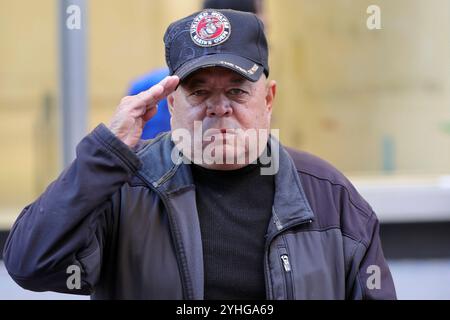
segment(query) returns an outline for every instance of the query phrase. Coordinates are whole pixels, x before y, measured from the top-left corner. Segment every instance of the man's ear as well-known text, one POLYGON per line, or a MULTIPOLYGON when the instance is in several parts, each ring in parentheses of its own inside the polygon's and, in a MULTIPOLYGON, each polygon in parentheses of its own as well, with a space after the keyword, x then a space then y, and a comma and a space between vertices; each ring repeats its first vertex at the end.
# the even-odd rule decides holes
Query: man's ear
POLYGON ((173 94, 171 94, 167 96, 167 100, 169 112, 172 117, 173 115, 173 105, 174 99, 173 94))
POLYGON ((277 86, 276 81, 272 80, 270 80, 267 85, 266 90, 266 99, 265 97, 266 103, 267 111, 271 112, 273 107, 273 103, 276 95, 277 86))

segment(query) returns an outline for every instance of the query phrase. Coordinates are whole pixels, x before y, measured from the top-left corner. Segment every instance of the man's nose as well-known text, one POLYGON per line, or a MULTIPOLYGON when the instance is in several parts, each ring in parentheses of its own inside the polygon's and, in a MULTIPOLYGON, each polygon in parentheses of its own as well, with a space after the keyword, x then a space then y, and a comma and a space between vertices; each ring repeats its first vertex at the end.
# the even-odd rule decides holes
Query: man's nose
POLYGON ((216 95, 207 100, 207 116, 210 117, 223 117, 230 116, 232 113, 231 101, 226 97, 223 95, 216 95))

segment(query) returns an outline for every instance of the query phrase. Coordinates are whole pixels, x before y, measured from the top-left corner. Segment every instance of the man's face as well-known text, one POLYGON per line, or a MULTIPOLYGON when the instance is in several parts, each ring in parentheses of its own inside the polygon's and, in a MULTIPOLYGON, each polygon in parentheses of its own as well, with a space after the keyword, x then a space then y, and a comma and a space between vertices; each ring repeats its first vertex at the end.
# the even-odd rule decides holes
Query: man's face
MULTIPOLYGON (((237 163, 237 157, 247 155, 246 165, 256 159, 249 159, 249 150, 262 140, 265 146, 268 136, 263 134, 258 137, 258 141, 248 141, 241 132, 251 129, 257 132, 269 132, 272 109, 272 104, 276 89, 276 85, 274 81, 268 83, 264 75, 256 82, 249 81, 237 73, 225 68, 212 67, 199 70, 184 80, 175 92, 168 97, 169 107, 172 116, 171 121, 172 132, 178 129, 186 129, 194 138, 194 121, 200 122, 203 135, 202 148, 203 152, 209 145, 209 150, 215 149, 213 156, 219 149, 223 154, 223 159, 234 158, 234 163, 224 163, 206 164, 194 159, 194 162, 205 167, 222 170, 231 170, 245 166, 237 163)), ((259 154, 265 150, 259 150, 259 154)))

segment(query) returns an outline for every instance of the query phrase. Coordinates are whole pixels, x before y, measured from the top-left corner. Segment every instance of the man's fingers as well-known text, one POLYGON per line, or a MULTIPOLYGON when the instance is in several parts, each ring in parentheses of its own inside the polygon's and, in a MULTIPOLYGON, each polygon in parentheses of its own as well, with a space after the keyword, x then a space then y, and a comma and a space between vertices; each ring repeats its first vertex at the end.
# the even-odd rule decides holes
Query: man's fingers
POLYGON ((122 99, 120 107, 124 110, 122 111, 129 113, 132 117, 136 118, 141 117, 150 119, 156 113, 156 109, 157 103, 175 90, 179 82, 179 78, 176 76, 168 76, 158 83, 147 90, 142 92, 135 96, 129 96, 122 99))
POLYGON ((170 94, 171 93, 166 91, 169 90, 169 89, 173 91, 176 87, 177 83, 178 85, 179 80, 178 76, 168 76, 163 79, 163 80, 159 82, 160 85, 164 87, 165 91, 164 93, 166 94, 170 94))
POLYGON ((146 111, 154 107, 160 99, 161 96, 163 95, 164 89, 161 85, 157 84, 146 91, 144 91, 134 96, 127 97, 122 100, 124 111, 129 113, 132 116, 136 118, 141 116, 146 113, 146 111))
POLYGON ((164 96, 166 97, 173 92, 174 92, 178 85, 180 80, 178 77, 179 76, 173 76, 165 83, 164 88, 165 88, 164 92, 164 96))
POLYGON ((158 105, 155 105, 155 106, 148 108, 146 108, 146 110, 142 118, 143 119, 145 123, 155 116, 158 110, 158 105))
POLYGON ((145 107, 142 118, 145 123, 155 116, 158 110, 158 106, 157 103, 161 100, 166 97, 175 90, 179 82, 179 78, 176 76, 168 76, 160 82, 160 83, 156 85, 163 88, 163 92, 161 92, 159 87, 157 91, 150 92, 150 89, 146 91, 152 93, 152 96, 148 103, 145 107))
POLYGON ((142 98, 146 105, 154 105, 158 103, 162 99, 174 91, 177 86, 179 82, 179 78, 176 76, 168 76, 159 83, 148 90, 142 93, 141 100, 142 98))
POLYGON ((145 105, 155 105, 162 98, 164 91, 164 87, 159 83, 158 83, 146 91, 144 91, 139 94, 139 98, 143 101, 145 105))

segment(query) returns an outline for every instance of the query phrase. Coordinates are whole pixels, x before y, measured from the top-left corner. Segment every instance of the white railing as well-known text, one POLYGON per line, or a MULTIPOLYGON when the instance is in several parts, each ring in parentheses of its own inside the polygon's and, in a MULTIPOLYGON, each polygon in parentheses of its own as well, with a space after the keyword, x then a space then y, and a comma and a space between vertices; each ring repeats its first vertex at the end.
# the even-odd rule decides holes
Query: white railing
POLYGON ((370 204, 377 214, 381 222, 425 222, 450 221, 450 176, 441 176, 439 177, 415 178, 373 179, 360 179, 356 177, 352 180, 358 190, 362 195, 370 204))

